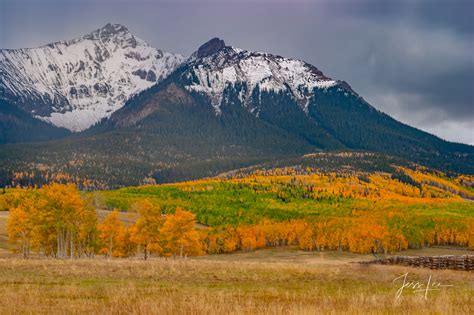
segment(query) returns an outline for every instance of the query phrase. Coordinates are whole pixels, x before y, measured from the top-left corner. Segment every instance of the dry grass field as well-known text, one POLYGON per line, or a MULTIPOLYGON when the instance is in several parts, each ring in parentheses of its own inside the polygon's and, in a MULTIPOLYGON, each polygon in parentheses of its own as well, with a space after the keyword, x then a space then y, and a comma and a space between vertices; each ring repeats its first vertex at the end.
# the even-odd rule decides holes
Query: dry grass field
POLYGON ((284 248, 283 250, 262 250, 256 252, 203 257, 181 260, 152 259, 148 261, 124 259, 61 260, 0 258, 0 314, 108 313, 117 314, 313 314, 317 313, 334 314, 346 313, 355 314, 473 314, 474 273, 460 271, 420 269, 397 266, 365 266, 353 262, 371 257, 350 254, 328 253, 321 254, 301 252, 284 248), (426 283, 431 275, 431 281, 452 286, 436 291, 429 291, 425 300, 424 292, 415 293, 407 287, 398 299, 394 296, 402 282, 392 280, 407 272, 407 280, 426 283))
MULTIPOLYGON (((291 248, 277 248, 222 255, 214 255, 178 260, 155 258, 145 261, 138 259, 108 259, 101 258, 77 260, 31 259, 22 259, 8 251, 8 242, 5 225, 8 212, 0 213, 0 314, 194 314, 410 314, 472 314, 474 309, 474 273, 470 272, 446 270, 434 270, 396 266, 362 265, 357 262, 374 259, 374 256, 331 251, 307 252, 291 248), (401 279, 393 283, 394 279, 407 273, 407 281, 416 281, 425 286, 429 280, 433 284, 450 285, 439 290, 429 291, 413 292, 412 288, 405 288, 400 297, 396 299, 396 294, 402 283, 401 279)), ((457 248, 426 248, 422 250, 407 250, 402 255, 438 255, 455 254, 460 255, 473 252, 457 248)))

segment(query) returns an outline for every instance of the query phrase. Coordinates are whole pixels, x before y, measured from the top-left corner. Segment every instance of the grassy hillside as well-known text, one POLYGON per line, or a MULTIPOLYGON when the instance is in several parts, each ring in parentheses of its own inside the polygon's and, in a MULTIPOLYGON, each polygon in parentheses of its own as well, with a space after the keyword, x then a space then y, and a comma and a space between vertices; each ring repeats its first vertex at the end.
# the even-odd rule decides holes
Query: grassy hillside
MULTIPOLYGON (((277 220, 282 220, 317 217, 341 217, 354 215, 353 211, 372 212, 383 212, 398 211, 404 214, 443 218, 466 218, 471 216, 474 209, 474 204, 454 195, 448 195, 434 198, 428 197, 424 198, 417 196, 404 196, 388 189, 380 188, 368 192, 376 195, 367 197, 354 196, 357 192, 351 193, 348 186, 334 187, 344 180, 348 181, 354 179, 359 187, 354 188, 364 194, 367 187, 373 187, 384 184, 384 175, 371 175, 369 179, 380 182, 366 184, 360 179, 355 178, 337 180, 333 183, 328 182, 327 188, 315 188, 322 190, 311 196, 300 181, 310 180, 311 176, 279 176, 267 178, 216 179, 152 186, 131 187, 110 191, 96 193, 103 198, 105 206, 110 209, 116 208, 125 211, 136 201, 145 198, 150 199, 161 206, 165 212, 171 212, 178 206, 184 207, 196 214, 199 221, 212 226, 230 224, 247 224, 256 223, 265 218, 277 220), (379 193, 387 194, 386 198, 380 198, 379 193), (342 192, 347 187, 347 196, 342 192)), ((415 189, 407 185, 396 183, 400 186, 392 189, 405 189, 409 192, 415 189)), ((322 181, 330 181, 327 177, 322 181)))

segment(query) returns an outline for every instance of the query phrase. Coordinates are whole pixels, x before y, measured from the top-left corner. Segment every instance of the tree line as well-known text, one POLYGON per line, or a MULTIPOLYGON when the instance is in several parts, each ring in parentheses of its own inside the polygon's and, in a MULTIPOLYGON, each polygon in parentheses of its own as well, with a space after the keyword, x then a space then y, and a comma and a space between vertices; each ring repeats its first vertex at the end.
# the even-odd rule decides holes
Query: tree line
POLYGON ((103 220, 99 220, 94 202, 91 198, 82 196, 74 185, 52 184, 44 186, 40 189, 33 188, 16 191, 10 203, 10 214, 7 224, 8 235, 14 251, 28 259, 32 250, 41 255, 58 258, 71 258, 92 257, 98 254, 110 257, 120 257, 136 255, 141 252, 146 260, 153 252, 165 256, 175 256, 199 255, 204 253, 200 242, 200 235, 195 227, 195 218, 193 214, 180 208, 176 209, 175 213, 164 216, 159 207, 147 200, 141 200, 135 204, 129 214, 130 219, 127 224, 120 220, 118 211, 112 211, 103 220))
POLYGON ((108 257, 133 257, 140 256, 146 259, 153 255, 167 257, 182 257, 209 254, 231 253, 238 250, 249 251, 265 247, 296 246, 303 250, 311 251, 334 250, 358 253, 387 253, 433 245, 456 245, 474 247, 474 219, 463 223, 441 218, 420 222, 411 222, 419 228, 413 229, 403 218, 403 214, 393 210, 388 213, 369 212, 359 213, 355 210, 350 216, 327 218, 311 218, 274 221, 265 219, 255 224, 222 225, 213 227, 198 226, 194 214, 179 207, 172 213, 166 213, 156 203, 144 198, 133 203, 128 212, 111 211, 103 218, 99 220, 93 195, 82 195, 74 185, 50 184, 39 189, 33 188, 16 190, 10 202, 10 213, 7 229, 14 250, 27 259, 32 251, 44 256, 70 259, 100 255, 108 257))

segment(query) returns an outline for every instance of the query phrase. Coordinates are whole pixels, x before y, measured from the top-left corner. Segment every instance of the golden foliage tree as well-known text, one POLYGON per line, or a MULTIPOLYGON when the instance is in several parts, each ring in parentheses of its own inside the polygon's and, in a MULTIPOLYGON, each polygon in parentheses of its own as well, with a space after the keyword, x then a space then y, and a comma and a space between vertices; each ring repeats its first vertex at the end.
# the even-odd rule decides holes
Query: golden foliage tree
POLYGON ((138 215, 135 225, 130 230, 132 240, 136 243, 143 247, 144 259, 146 260, 150 253, 161 253, 160 240, 160 231, 163 225, 164 220, 162 213, 161 208, 147 199, 143 199, 135 203, 132 207, 132 211, 138 215))
POLYGON ((34 235, 36 223, 35 218, 37 215, 38 208, 41 208, 42 201, 37 190, 33 191, 23 192, 18 192, 16 197, 18 200, 16 205, 11 210, 7 225, 7 229, 10 243, 14 246, 16 251, 20 252, 24 258, 28 258, 30 253, 32 238, 34 235))
POLYGON ((175 213, 167 216, 161 231, 161 235, 162 253, 166 256, 181 257, 190 256, 194 256, 203 254, 202 246, 199 233, 195 227, 195 223, 196 223, 194 214, 178 207, 175 213))
POLYGON ((116 209, 106 216, 102 222, 98 224, 97 231, 98 229, 99 253, 104 254, 109 257, 123 256, 120 250, 120 246, 123 241, 123 235, 125 231, 124 223, 119 220, 119 213, 116 209))
POLYGON ((97 219, 95 209, 85 202, 74 185, 51 184, 39 189, 29 189, 19 193, 17 204, 12 210, 12 214, 9 219, 8 225, 9 235, 13 241, 22 238, 25 248, 22 252, 28 254, 30 246, 43 254, 60 258, 68 257, 72 258, 89 254, 94 251, 95 234, 97 219))

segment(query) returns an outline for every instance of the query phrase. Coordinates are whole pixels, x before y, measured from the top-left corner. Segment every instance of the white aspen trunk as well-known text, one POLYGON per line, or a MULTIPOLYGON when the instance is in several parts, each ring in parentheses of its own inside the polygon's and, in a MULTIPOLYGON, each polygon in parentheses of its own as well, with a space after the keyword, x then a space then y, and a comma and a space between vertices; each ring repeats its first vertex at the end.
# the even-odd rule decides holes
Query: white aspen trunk
POLYGON ((63 257, 66 258, 68 257, 69 242, 70 236, 69 231, 65 230, 64 233, 65 233, 64 242, 64 248, 63 257))
POLYGON ((64 256, 64 249, 65 235, 63 229, 61 232, 61 249, 60 258, 63 258, 64 256))
POLYGON ((60 239, 59 254, 59 258, 62 258, 63 254, 63 248, 64 244, 63 242, 64 234, 62 230, 60 230, 60 234, 59 241, 60 239))
POLYGON ((63 230, 63 238, 62 253, 62 257, 65 258, 67 257, 68 241, 68 235, 67 230, 63 230))
POLYGON ((70 232, 71 236, 70 237, 70 259, 72 260, 74 257, 74 236, 73 232, 70 232))
POLYGON ((24 259, 25 257, 26 259, 26 237, 24 232, 21 232, 21 237, 22 235, 21 242, 21 253, 24 259))
POLYGON ((61 253, 61 239, 60 234, 61 236, 59 229, 57 232, 57 245, 56 254, 57 258, 59 258, 61 253))
POLYGON ((112 257, 113 241, 113 237, 112 234, 109 238, 109 248, 108 255, 110 259, 112 257))
POLYGON ((62 230, 60 232, 60 245, 59 250, 60 250, 59 254, 59 258, 62 258, 63 254, 63 252, 64 240, 63 242, 64 234, 62 230))

